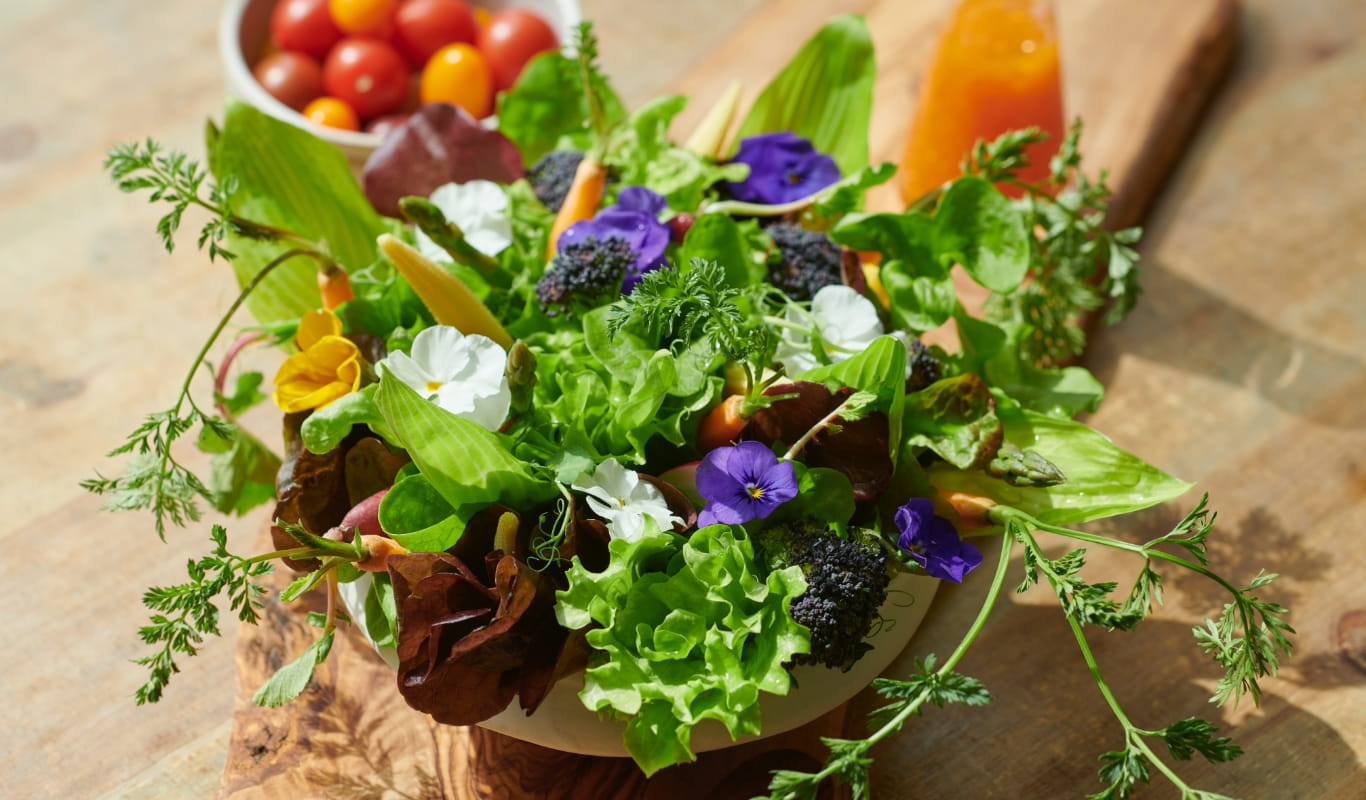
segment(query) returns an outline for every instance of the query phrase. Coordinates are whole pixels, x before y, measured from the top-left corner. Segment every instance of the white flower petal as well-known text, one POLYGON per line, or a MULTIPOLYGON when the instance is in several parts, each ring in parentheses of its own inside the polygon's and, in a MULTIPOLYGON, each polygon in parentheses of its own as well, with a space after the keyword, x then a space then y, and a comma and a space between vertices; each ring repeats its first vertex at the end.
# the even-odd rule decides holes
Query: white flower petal
POLYGON ((416 362, 407 355, 401 352, 396 352, 389 355, 378 364, 378 368, 381 373, 386 371, 425 398, 432 396, 434 390, 430 385, 437 381, 416 362))
POLYGON ((844 347, 861 349, 883 333, 882 326, 872 302, 851 287, 839 285, 829 285, 818 291, 812 300, 812 311, 823 337, 831 343, 844 347))
MULTIPOLYGON (((449 183, 435 189, 429 199, 442 211, 448 221, 453 222, 461 228, 469 244, 487 255, 494 256, 510 245, 512 240, 511 222, 508 216, 508 200, 504 191, 498 184, 482 179, 461 184, 449 183)), ((419 250, 433 260, 450 261, 450 255, 419 231, 417 235, 419 250)))
POLYGON ((436 380, 443 382, 451 380, 464 369, 469 358, 465 335, 454 326, 438 325, 423 330, 417 334, 410 349, 412 358, 425 372, 436 380))
POLYGON ((671 512, 661 492, 648 482, 642 481, 636 472, 625 467, 615 459, 609 459, 599 464, 592 475, 583 475, 572 484, 572 489, 586 494, 589 507, 606 522, 609 534, 613 538, 635 540, 646 534, 670 529, 682 520, 671 512))
POLYGON ((510 410, 511 392, 504 378, 494 392, 483 394, 471 391, 471 384, 456 382, 445 383, 438 391, 435 400, 439 406, 448 411, 476 423, 489 430, 496 431, 501 427, 510 410))

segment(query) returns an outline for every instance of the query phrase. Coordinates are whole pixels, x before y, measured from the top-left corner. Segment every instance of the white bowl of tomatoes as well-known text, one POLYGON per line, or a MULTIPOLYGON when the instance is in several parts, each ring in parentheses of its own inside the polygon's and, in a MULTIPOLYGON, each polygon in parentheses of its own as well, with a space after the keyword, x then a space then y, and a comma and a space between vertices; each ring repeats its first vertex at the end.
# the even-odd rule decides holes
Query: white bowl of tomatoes
POLYGON ((227 0, 220 23, 219 46, 229 91, 266 113, 307 130, 339 147, 358 167, 378 145, 386 132, 424 102, 449 102, 463 107, 478 119, 492 115, 496 93, 511 86, 527 61, 538 53, 570 43, 582 16, 576 0, 227 0))

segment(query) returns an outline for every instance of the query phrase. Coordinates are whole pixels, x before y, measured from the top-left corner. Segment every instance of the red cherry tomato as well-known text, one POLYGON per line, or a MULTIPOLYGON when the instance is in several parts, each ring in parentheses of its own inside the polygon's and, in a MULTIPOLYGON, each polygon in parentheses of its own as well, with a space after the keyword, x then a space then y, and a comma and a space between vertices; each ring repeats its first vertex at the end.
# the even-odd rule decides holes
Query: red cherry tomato
POLYGON ((355 111, 347 104, 341 100, 334 97, 323 96, 317 98, 308 104, 301 113, 307 118, 315 123, 323 126, 352 131, 359 130, 359 121, 355 111))
POLYGON ((257 80, 270 95, 284 104, 297 111, 323 93, 323 79, 321 66, 313 59, 297 52, 281 51, 267 56, 258 63, 253 71, 257 80))
POLYGON ((367 119, 393 112, 402 106, 408 92, 409 74, 404 60, 392 46, 380 40, 356 37, 348 37, 337 44, 328 55, 323 67, 324 86, 328 94, 341 99, 351 106, 361 118, 367 119))
POLYGON ((512 86, 527 62, 534 56, 542 52, 558 48, 559 43, 553 30, 543 19, 534 13, 521 8, 508 8, 494 14, 488 26, 481 29, 477 42, 478 49, 483 53, 489 64, 494 80, 494 90, 503 90, 512 86))
POLYGON ((344 33, 375 35, 391 21, 398 0, 329 0, 329 9, 334 22, 344 33))
POLYGON ((342 38, 342 33, 334 23, 328 9, 328 0, 280 0, 272 10, 270 29, 272 41, 279 49, 302 53, 320 60, 326 55, 330 48, 342 38))
POLYGON ((409 0, 400 6, 395 16, 395 43, 408 59, 409 63, 419 68, 426 64, 435 53, 446 45, 457 43, 475 43, 478 31, 473 10, 462 0, 409 0))

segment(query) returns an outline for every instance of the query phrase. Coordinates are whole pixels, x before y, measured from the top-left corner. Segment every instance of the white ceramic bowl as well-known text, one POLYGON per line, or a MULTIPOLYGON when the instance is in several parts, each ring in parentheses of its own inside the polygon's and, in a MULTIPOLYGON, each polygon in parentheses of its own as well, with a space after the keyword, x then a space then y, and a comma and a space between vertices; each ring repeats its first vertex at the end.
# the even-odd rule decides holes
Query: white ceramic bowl
MULTIPOLYGON (((810 722, 853 697, 892 663, 901 653, 924 618, 939 580, 903 573, 892 580, 887 601, 880 610, 885 620, 878 632, 868 640, 874 647, 846 673, 821 667, 799 667, 793 672, 797 686, 785 697, 761 692, 760 700, 763 734, 733 742, 721 723, 707 719, 694 728, 691 747, 697 753, 713 750, 782 733, 810 722)), ((586 755, 620 757, 628 756, 622 740, 625 723, 605 720, 583 706, 578 696, 582 683, 582 674, 556 684, 533 715, 527 717, 516 700, 504 711, 480 724, 486 729, 549 748, 586 755)), ((340 586, 342 598, 359 629, 363 632, 364 598, 369 589, 369 574, 356 581, 340 586)), ((389 666, 397 668, 397 656, 392 648, 376 648, 389 666)))
MULTIPOLYGON (((268 94, 255 79, 251 69, 268 43, 270 18, 276 0, 227 0, 220 19, 218 44, 228 90, 241 99, 272 116, 301 128, 335 145, 345 153, 353 165, 360 166, 380 142, 380 135, 348 131, 316 125, 268 94)), ((563 44, 572 43, 574 30, 583 18, 577 0, 473 0, 473 4, 494 11, 507 7, 522 7, 537 12, 548 22, 563 44)))

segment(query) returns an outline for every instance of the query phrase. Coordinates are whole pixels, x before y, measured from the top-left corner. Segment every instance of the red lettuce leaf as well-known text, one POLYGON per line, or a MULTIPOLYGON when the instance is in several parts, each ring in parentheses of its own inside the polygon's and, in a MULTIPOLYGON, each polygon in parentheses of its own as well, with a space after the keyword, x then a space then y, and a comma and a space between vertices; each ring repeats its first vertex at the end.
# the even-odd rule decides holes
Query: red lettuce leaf
POLYGON ((462 183, 478 179, 510 183, 524 176, 525 171, 521 156, 516 147, 502 133, 486 128, 461 108, 446 103, 431 103, 421 107, 387 136, 366 161, 363 178, 365 195, 379 212, 392 217, 402 217, 398 201, 405 196, 429 196, 437 187, 451 182, 462 183))

